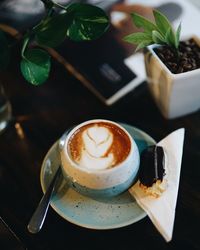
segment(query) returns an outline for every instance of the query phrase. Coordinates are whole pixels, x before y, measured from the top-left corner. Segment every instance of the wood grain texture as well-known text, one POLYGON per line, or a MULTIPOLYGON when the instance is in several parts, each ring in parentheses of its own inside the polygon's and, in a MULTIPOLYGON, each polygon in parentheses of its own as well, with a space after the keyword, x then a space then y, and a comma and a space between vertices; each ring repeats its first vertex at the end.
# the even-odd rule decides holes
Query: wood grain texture
MULTIPOLYGON (((166 120, 162 117, 148 91, 146 83, 142 84, 135 92, 131 92, 113 106, 107 107, 92 94, 74 77, 67 72, 58 62, 54 61, 49 80, 43 85, 39 87, 30 86, 21 76, 19 68, 19 49, 15 48, 9 69, 5 72, 0 74, 0 80, 3 82, 13 108, 13 121, 5 132, 0 137, 0 214, 27 247, 36 250, 53 250, 76 249, 124 249, 144 250, 149 249, 159 249, 166 250, 185 249, 196 250, 200 249, 199 225, 200 221, 200 186, 199 182, 200 176, 200 112, 174 120, 166 120), (127 123, 142 129, 158 141, 174 130, 185 126, 186 134, 179 191, 177 205, 173 239, 170 243, 166 243, 156 230, 148 218, 123 228, 112 230, 91 230, 79 227, 64 220, 50 207, 43 229, 36 235, 29 234, 26 228, 29 220, 42 195, 39 178, 41 165, 44 157, 51 145, 62 135, 65 130, 71 126, 93 118, 102 118, 127 123), (19 126, 23 133, 19 133, 19 126)), ((4 233, 0 230, 0 247, 4 233)))

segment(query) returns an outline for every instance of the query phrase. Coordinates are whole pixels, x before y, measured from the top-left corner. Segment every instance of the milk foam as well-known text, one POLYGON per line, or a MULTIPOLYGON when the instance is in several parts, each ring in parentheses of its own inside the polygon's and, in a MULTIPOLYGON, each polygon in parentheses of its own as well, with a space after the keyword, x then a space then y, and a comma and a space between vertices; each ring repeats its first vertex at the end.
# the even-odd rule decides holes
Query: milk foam
POLYGON ((93 170, 102 170, 112 168, 120 164, 127 158, 130 153, 132 144, 130 138, 123 129, 114 124, 110 122, 102 121, 98 122, 97 122, 81 126, 72 131, 67 145, 67 149, 72 160, 82 168, 93 170))
POLYGON ((79 163, 80 165, 89 169, 94 169, 98 170, 105 169, 111 167, 114 163, 114 157, 113 153, 109 153, 109 150, 113 142, 113 135, 109 129, 108 128, 95 125, 95 126, 87 128, 82 134, 82 139, 83 145, 81 151, 81 155, 79 163))

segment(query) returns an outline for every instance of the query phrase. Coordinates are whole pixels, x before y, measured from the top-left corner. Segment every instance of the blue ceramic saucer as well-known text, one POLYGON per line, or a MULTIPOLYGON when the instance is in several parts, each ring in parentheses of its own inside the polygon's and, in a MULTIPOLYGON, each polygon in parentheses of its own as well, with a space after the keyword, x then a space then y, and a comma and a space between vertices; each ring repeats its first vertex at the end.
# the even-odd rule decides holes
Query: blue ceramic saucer
MULTIPOLYGON (((52 208, 61 216, 68 221, 75 224, 86 228, 99 229, 110 229, 122 227, 129 225, 138 221, 145 217, 146 213, 142 210, 128 191, 116 197, 100 199, 94 199, 81 195, 69 187, 64 179, 61 177, 59 186, 52 198, 51 203, 52 208)), ((43 192, 45 191, 57 168, 60 164, 60 156, 58 146, 58 142, 56 142, 50 149, 45 157, 42 165, 40 179, 43 192)), ((126 124, 120 123, 133 137, 138 146, 140 153, 149 145, 155 144, 155 140, 144 132, 132 126, 126 124)))

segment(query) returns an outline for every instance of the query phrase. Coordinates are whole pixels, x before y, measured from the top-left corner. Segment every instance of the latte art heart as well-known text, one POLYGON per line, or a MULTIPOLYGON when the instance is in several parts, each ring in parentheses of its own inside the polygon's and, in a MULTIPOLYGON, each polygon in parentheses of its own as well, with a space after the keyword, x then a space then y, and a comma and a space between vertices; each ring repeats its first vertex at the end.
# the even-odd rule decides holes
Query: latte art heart
POLYGON ((71 137, 69 141, 69 149, 72 159, 81 167, 89 169, 100 170, 107 169, 113 167, 123 161, 128 155, 130 151, 130 139, 123 130, 119 128, 115 125, 104 122, 99 122, 101 123, 89 124, 84 126, 78 129, 71 137))
POLYGON ((111 146, 113 142, 113 136, 109 129, 101 127, 95 126, 96 127, 89 128, 84 131, 82 135, 83 144, 82 153, 81 151, 80 165, 87 166, 87 168, 92 169, 92 168, 99 169, 104 169, 109 167, 113 165, 114 163, 114 158, 113 153, 108 153, 111 146))
POLYGON ((84 144, 83 154, 85 150, 89 155, 90 155, 97 158, 103 157, 106 154, 113 142, 113 136, 111 132, 106 128, 95 126, 96 127, 89 128, 84 131, 82 135, 83 144, 84 144))

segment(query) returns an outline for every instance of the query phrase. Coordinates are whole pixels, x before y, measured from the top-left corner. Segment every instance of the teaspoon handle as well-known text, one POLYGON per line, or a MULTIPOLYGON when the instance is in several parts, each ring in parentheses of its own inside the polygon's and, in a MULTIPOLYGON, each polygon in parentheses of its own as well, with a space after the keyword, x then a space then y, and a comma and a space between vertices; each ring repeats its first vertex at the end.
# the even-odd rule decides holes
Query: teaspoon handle
POLYGON ((31 218, 27 227, 29 232, 31 233, 35 233, 39 232, 43 225, 48 209, 51 197, 54 190, 55 184, 58 177, 61 172, 61 167, 59 166, 54 176, 47 189, 39 203, 34 213, 31 218))

